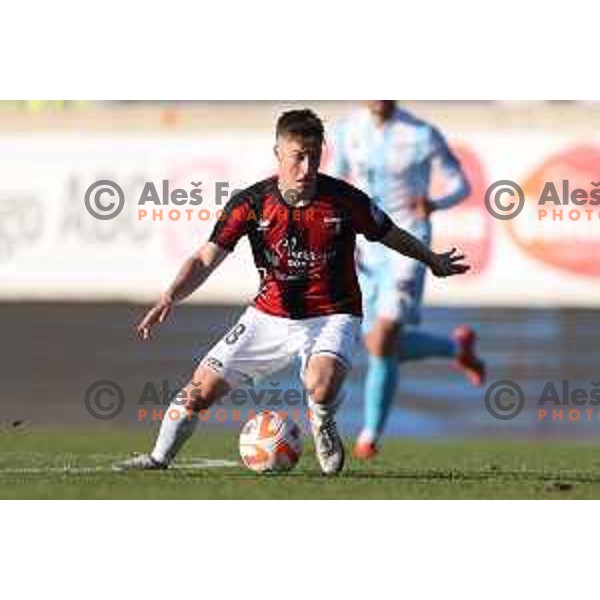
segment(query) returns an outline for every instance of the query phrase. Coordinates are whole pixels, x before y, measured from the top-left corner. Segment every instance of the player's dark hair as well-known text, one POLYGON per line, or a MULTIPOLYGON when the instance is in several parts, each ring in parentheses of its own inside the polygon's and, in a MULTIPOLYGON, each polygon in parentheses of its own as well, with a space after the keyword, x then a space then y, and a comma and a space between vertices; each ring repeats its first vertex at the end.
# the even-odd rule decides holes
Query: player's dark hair
POLYGON ((276 126, 276 136, 289 136, 298 137, 308 140, 313 140, 321 145, 324 141, 324 128, 323 123, 319 117, 310 109, 302 109, 298 110, 292 110, 282 113, 278 119, 276 126))

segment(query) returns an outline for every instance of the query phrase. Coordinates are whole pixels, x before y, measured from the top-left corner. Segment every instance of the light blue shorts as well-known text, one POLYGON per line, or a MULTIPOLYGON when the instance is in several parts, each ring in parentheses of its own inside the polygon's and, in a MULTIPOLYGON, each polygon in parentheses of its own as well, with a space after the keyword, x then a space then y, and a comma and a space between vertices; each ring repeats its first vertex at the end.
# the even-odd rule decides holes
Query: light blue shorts
MULTIPOLYGON (((369 333, 377 318, 386 318, 405 325, 418 325, 421 318, 421 307, 427 268, 423 263, 399 254, 380 244, 361 240, 358 246, 359 250, 358 255, 359 281, 363 297, 363 333, 369 333)), ((410 233, 429 246, 431 241, 431 226, 427 221, 411 229, 410 233)))

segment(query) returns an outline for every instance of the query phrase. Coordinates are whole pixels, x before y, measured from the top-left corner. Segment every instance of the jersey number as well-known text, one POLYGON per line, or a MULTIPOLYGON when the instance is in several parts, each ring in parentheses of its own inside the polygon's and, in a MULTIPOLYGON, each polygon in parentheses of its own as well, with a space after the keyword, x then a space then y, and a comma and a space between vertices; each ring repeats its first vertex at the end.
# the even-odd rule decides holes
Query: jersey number
POLYGON ((239 337, 243 334, 246 329, 245 325, 241 323, 237 324, 225 338, 225 343, 231 345, 238 341, 239 337))

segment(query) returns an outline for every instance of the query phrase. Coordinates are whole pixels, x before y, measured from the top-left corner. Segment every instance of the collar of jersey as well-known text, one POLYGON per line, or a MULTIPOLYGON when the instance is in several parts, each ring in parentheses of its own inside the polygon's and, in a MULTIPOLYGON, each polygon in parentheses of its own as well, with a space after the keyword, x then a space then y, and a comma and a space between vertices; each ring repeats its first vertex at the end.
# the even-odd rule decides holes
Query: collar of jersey
POLYGON ((279 188, 278 181, 278 176, 274 176, 273 181, 273 192, 278 202, 284 206, 291 210, 303 210, 311 207, 313 204, 317 196, 320 185, 320 174, 317 174, 317 181, 315 193, 312 199, 306 204, 302 206, 296 206, 289 203, 284 199, 279 188))

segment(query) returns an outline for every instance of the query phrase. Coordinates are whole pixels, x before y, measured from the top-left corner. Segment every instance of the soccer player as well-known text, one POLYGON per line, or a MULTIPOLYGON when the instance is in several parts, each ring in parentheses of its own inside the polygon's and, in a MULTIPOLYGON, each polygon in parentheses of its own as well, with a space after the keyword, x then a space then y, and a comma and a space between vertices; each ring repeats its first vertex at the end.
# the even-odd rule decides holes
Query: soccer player
MULTIPOLYGON (((401 227, 429 246, 431 238, 430 216, 433 211, 451 208, 469 195, 469 185, 459 163, 436 128, 397 106, 395 101, 371 101, 339 126, 334 137, 332 175, 346 179, 361 189, 401 227), (442 177, 445 188, 444 197, 432 198, 430 192, 433 174, 442 177)), ((365 410, 364 425, 354 450, 356 457, 368 459, 377 454, 378 446, 398 384, 400 362, 435 357, 453 358, 472 384, 481 386, 485 373, 485 365, 475 354, 476 334, 470 327, 463 325, 456 328, 452 337, 436 335, 414 328, 419 322, 425 275, 425 264, 395 253, 380 245, 367 245, 358 243, 360 283, 365 298, 364 339, 369 356, 365 390, 365 410)))
POLYGON ((322 121, 311 110, 292 110, 281 115, 277 122, 275 151, 278 163, 277 175, 255 184, 233 197, 225 207, 223 218, 215 226, 209 240, 183 264, 174 282, 145 316, 137 328, 142 339, 149 339, 153 327, 165 321, 175 304, 194 292, 235 247, 241 237, 247 234, 261 279, 258 294, 236 324, 204 357, 188 386, 174 400, 166 412, 153 451, 115 466, 119 469, 166 469, 198 423, 197 412, 208 407, 241 382, 265 377, 292 362, 298 355, 301 359, 301 378, 307 391, 317 458, 322 472, 329 475, 338 473, 344 465, 344 449, 336 428, 335 414, 341 400, 340 389, 352 362, 354 345, 360 333, 361 297, 355 266, 355 239, 358 234, 425 263, 436 276, 443 277, 464 273, 469 268, 455 250, 439 254, 433 252, 411 235, 394 225, 387 215, 362 192, 347 183, 320 173, 319 168, 324 138, 322 121))

